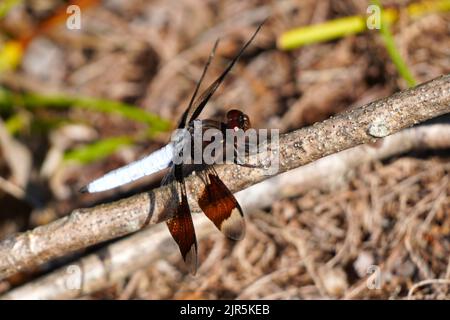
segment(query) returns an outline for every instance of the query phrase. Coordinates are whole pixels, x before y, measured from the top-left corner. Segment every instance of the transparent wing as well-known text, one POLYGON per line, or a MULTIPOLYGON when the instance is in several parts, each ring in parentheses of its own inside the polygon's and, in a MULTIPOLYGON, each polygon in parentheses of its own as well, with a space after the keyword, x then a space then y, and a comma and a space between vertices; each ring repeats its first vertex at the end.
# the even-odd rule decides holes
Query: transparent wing
POLYGON ((204 78, 209 66, 211 63, 214 56, 220 40, 218 39, 217 39, 212 49, 206 64, 205 65, 201 76, 196 85, 196 87, 189 103, 188 107, 183 114, 181 118, 179 123, 178 128, 185 128, 187 125, 187 119, 190 112, 191 112, 192 106, 194 102, 202 82, 204 78))
POLYGON ((213 95, 217 89, 224 80, 227 75, 241 56, 245 50, 253 40, 261 28, 265 21, 263 21, 257 28, 253 35, 251 37, 240 50, 219 77, 215 80, 185 112, 183 115, 184 122, 184 126, 188 125, 190 122, 198 117, 209 100, 213 95))

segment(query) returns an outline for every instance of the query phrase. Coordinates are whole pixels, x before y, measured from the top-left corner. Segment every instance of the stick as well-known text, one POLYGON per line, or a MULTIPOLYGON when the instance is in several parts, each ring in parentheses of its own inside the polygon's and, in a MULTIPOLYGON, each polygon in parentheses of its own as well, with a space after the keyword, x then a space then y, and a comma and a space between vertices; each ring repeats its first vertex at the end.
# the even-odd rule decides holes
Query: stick
MULTIPOLYGON (((51 272, 44 276, 25 284, 2 295, 0 299, 11 299, 15 300, 30 299, 46 300, 51 299, 72 299, 98 291, 124 279, 138 270, 155 263, 159 260, 178 253, 175 243, 165 226, 160 224, 114 243, 96 252, 51 272)), ((285 197, 291 197, 309 189, 316 188, 332 189, 337 185, 345 183, 349 173, 359 165, 376 160, 380 160, 415 150, 424 149, 437 149, 450 148, 450 124, 436 124, 428 126, 421 126, 405 130, 383 139, 381 144, 376 146, 364 145, 358 146, 316 161, 265 181, 240 192, 236 196, 248 217, 257 208, 262 209, 273 202, 285 197)), ((204 215, 195 215, 194 222, 198 241, 216 230, 211 223, 204 215)))
MULTIPOLYGON (((271 149, 279 154, 280 165, 278 174, 301 166, 323 157, 363 143, 372 142, 423 121, 450 112, 450 75, 445 75, 413 88, 399 92, 389 97, 368 104, 360 108, 351 110, 312 126, 291 132, 280 137, 279 145, 270 145, 271 149)), ((174 208, 171 199, 170 185, 112 203, 100 205, 92 208, 75 210, 68 216, 32 230, 14 235, 0 242, 0 280, 21 270, 35 266, 78 249, 138 231, 149 224, 155 224, 166 220, 171 217, 174 208)), ((237 192, 268 178, 263 170, 231 165, 217 166, 219 175, 232 192, 237 192)), ((190 191, 189 200, 193 211, 200 211, 192 195, 203 189, 203 183, 195 174, 186 179, 190 191)))

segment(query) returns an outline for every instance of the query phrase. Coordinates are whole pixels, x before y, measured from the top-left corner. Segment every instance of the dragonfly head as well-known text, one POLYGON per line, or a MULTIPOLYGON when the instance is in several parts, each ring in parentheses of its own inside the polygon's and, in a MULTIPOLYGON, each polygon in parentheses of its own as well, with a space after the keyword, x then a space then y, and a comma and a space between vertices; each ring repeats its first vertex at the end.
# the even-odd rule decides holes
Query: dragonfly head
POLYGON ((227 127, 228 129, 232 129, 236 131, 239 129, 245 131, 251 127, 250 121, 248 116, 239 110, 234 109, 227 112, 226 119, 227 127))

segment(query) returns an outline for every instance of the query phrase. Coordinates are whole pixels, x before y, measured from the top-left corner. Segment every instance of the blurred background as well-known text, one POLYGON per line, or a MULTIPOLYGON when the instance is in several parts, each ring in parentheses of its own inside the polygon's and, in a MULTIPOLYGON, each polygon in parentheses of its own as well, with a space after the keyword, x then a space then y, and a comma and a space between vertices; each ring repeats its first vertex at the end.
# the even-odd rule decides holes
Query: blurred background
MULTIPOLYGON (((215 40, 222 39, 204 83, 203 88, 216 78, 263 19, 268 18, 267 22, 203 112, 202 118, 222 119, 229 108, 239 108, 249 115, 254 128, 275 128, 289 132, 450 72, 450 1, 382 1, 381 28, 367 29, 369 6, 379 2, 348 0, 250 0, 246 1, 228 0, 86 0, 76 1, 46 0, 1 0, 0 5, 0 239, 49 223, 79 208, 119 199, 158 186, 163 175, 155 175, 115 190, 93 195, 80 194, 78 190, 91 180, 143 156, 167 143, 171 132, 188 103, 215 40)), ((206 232, 199 242, 200 269, 196 278, 189 275, 175 246, 140 265, 124 270, 115 278, 70 296, 91 299, 209 299, 242 298, 295 299, 328 298, 401 299, 409 297, 433 299, 450 297, 447 284, 426 283, 410 290, 423 280, 450 279, 450 203, 448 182, 449 156, 447 150, 423 150, 396 154, 363 163, 337 177, 332 175, 314 185, 299 187, 269 205, 247 212, 247 235, 238 243, 226 240, 220 232, 206 232), (372 288, 366 278, 381 267, 382 283, 372 288)), ((69 254, 65 257, 0 281, 0 294, 24 285, 112 244, 111 242, 69 254)))

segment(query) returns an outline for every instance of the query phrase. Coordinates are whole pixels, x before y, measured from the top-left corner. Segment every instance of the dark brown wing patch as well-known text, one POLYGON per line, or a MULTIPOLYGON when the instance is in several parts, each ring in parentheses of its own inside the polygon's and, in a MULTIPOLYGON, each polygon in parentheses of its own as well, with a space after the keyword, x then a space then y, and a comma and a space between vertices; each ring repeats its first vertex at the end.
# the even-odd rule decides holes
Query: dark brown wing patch
POLYGON ((242 211, 237 201, 231 192, 220 179, 218 176, 212 173, 207 173, 209 182, 206 186, 198 201, 200 207, 205 214, 216 226, 216 227, 228 237, 234 240, 240 240, 244 237, 245 231, 245 223, 242 211))
POLYGON ((166 223, 171 234, 178 246, 182 255, 183 259, 188 267, 191 274, 195 274, 197 269, 197 244, 195 231, 190 211, 187 199, 186 194, 182 192, 181 197, 181 202, 179 205, 173 218, 169 219, 166 223))

